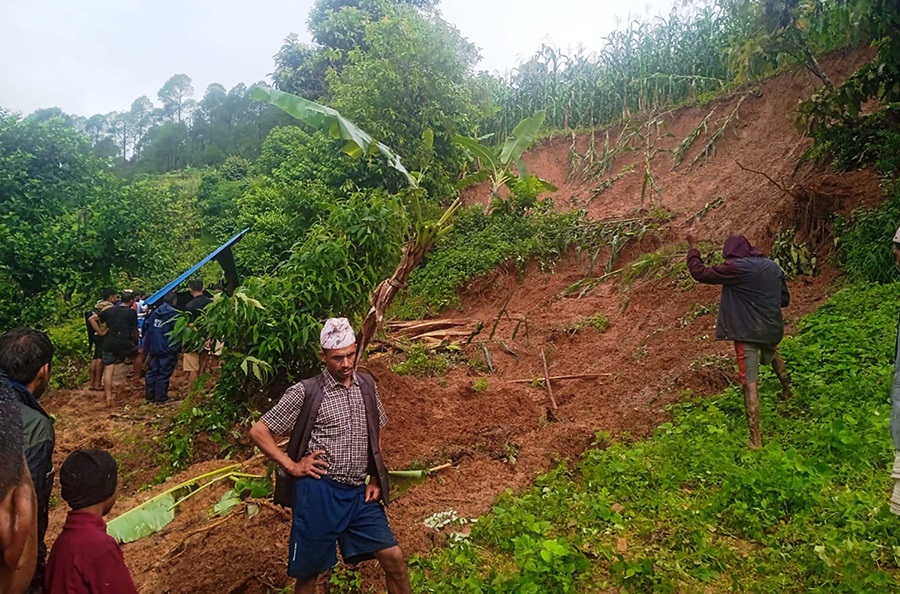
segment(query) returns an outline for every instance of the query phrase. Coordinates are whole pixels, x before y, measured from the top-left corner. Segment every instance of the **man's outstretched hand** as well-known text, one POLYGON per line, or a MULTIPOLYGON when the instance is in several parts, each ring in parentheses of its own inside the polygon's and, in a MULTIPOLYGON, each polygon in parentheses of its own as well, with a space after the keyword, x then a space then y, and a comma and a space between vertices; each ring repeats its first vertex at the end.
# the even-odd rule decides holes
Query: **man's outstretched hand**
POLYGON ((317 479, 324 475, 328 474, 327 470, 329 463, 325 460, 319 457, 326 453, 324 450, 319 450, 309 454, 294 464, 292 468, 288 469, 291 475, 300 478, 308 476, 317 479))
POLYGON ((686 239, 690 248, 695 249, 697 245, 697 237, 695 232, 693 228, 689 228, 686 233, 686 239))

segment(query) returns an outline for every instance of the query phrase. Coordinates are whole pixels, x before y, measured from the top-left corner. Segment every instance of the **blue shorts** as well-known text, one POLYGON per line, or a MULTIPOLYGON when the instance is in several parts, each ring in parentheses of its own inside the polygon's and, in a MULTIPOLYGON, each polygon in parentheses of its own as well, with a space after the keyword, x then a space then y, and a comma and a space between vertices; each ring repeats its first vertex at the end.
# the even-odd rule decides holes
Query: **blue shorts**
POLYGON ((309 579, 334 567, 338 561, 335 544, 339 543, 343 560, 350 565, 375 558, 375 553, 398 544, 389 526, 383 505, 379 502, 365 502, 365 486, 348 486, 324 477, 320 479, 308 478, 297 480, 294 488, 293 513, 288 562, 288 576, 302 580, 309 579))

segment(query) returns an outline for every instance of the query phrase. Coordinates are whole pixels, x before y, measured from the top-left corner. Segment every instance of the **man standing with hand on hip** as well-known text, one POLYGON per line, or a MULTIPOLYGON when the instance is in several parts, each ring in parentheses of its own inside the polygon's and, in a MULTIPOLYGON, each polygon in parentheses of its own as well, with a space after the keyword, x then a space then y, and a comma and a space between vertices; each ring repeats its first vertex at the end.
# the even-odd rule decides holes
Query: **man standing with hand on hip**
POLYGON ((389 526, 384 507, 389 501, 389 478, 380 450, 380 429, 387 421, 374 380, 370 375, 355 371, 356 339, 347 318, 331 318, 325 324, 320 335, 322 349, 319 355, 325 366, 323 373, 287 388, 281 400, 250 429, 250 437, 265 455, 278 464, 285 473, 295 478, 291 503, 293 514, 289 551, 288 574, 297 579, 296 594, 314 593, 317 576, 337 565, 336 543, 340 545, 343 560, 351 564, 376 558, 386 574, 387 589, 390 594, 407 594, 411 592, 405 559, 389 526), (290 455, 277 447, 276 436, 291 433, 290 455))
POLYGON ((687 265, 692 278, 701 283, 723 285, 722 294, 716 326, 716 339, 734 341, 750 434, 750 448, 760 449, 758 379, 760 364, 771 364, 782 385, 781 398, 791 397, 791 389, 786 367, 777 350, 784 333, 784 324, 781 309, 789 305, 790 297, 783 272, 777 263, 766 257, 741 234, 728 237, 723 248, 724 263, 708 267, 702 261, 693 230, 687 232, 688 245, 687 265))

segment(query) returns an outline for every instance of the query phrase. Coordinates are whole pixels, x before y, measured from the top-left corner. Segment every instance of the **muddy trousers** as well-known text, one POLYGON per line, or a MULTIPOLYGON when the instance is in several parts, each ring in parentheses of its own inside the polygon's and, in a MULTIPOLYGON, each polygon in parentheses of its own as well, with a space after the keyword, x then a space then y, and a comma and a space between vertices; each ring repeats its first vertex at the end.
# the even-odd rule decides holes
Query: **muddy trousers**
POLYGON ((178 358, 176 353, 169 353, 160 355, 152 355, 150 360, 145 378, 145 391, 147 401, 161 403, 168 401, 168 392, 170 379, 176 368, 178 358))

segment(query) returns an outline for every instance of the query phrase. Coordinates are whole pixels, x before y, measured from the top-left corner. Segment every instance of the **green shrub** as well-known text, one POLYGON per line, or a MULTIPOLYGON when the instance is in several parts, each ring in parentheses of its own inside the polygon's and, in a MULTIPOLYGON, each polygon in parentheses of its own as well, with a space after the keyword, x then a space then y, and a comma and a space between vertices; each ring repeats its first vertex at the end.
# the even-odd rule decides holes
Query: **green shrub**
MULTIPOLYGON (((391 273, 396 264, 407 223, 398 197, 386 195, 383 191, 354 192, 349 199, 331 205, 323 219, 313 224, 302 241, 294 246, 288 259, 279 266, 275 275, 246 278, 233 295, 218 294, 195 323, 197 339, 220 340, 225 346, 221 359, 220 375, 213 394, 200 406, 183 409, 175 421, 176 431, 171 432, 164 448, 171 460, 168 466, 177 468, 178 460, 189 460, 193 435, 204 430, 212 442, 227 443, 234 425, 247 418, 246 411, 266 404, 265 396, 280 398, 278 388, 318 370, 319 333, 325 318, 336 316, 359 320, 365 311, 372 288, 391 273)), ((193 339, 184 318, 177 318, 175 332, 181 337, 193 339)))
MULTIPOLYGON (((249 409, 247 403, 238 400, 219 397, 215 394, 198 393, 190 395, 182 402, 162 445, 162 451, 159 458, 160 470, 157 480, 164 480, 174 474, 187 468, 192 462, 194 440, 198 434, 203 434, 209 441, 217 446, 216 456, 228 458, 254 418, 254 412, 249 409)), ((205 382, 205 378, 201 378, 201 384, 205 382)))
POLYGON ((408 292, 394 307, 393 315, 398 318, 417 319, 436 314, 446 307, 458 307, 460 303, 458 293, 471 280, 489 273, 508 261, 521 271, 531 260, 536 260, 542 269, 550 270, 568 248, 580 240, 585 216, 581 211, 556 213, 549 202, 543 202, 528 212, 518 211, 485 215, 482 207, 474 206, 461 211, 457 216, 454 226, 426 258, 425 264, 411 273, 408 292))
POLYGON ((851 281, 862 281, 882 283, 891 282, 897 278, 897 272, 891 248, 891 241, 900 223, 900 183, 894 183, 887 197, 881 206, 876 209, 863 208, 855 211, 849 221, 837 220, 836 231, 840 265, 846 272, 851 281))
POLYGON ((812 252, 808 244, 799 244, 794 241, 795 230, 786 230, 778 229, 770 256, 781 268, 789 280, 798 276, 814 276, 817 269, 817 258, 812 252))
POLYGON ((484 392, 488 387, 488 382, 486 378, 477 378, 472 381, 471 387, 473 391, 477 393, 484 392))
POLYGON ((435 353, 420 343, 414 343, 409 349, 406 354, 406 359, 402 362, 395 365, 391 366, 391 370, 398 375, 412 375, 420 377, 444 375, 449 367, 449 362, 446 356, 435 353))
POLYGON ((93 354, 88 344, 87 335, 84 317, 77 314, 59 326, 51 327, 48 332, 51 341, 54 347, 54 354, 51 378, 51 386, 58 388, 77 388, 89 380, 89 367, 93 354))

